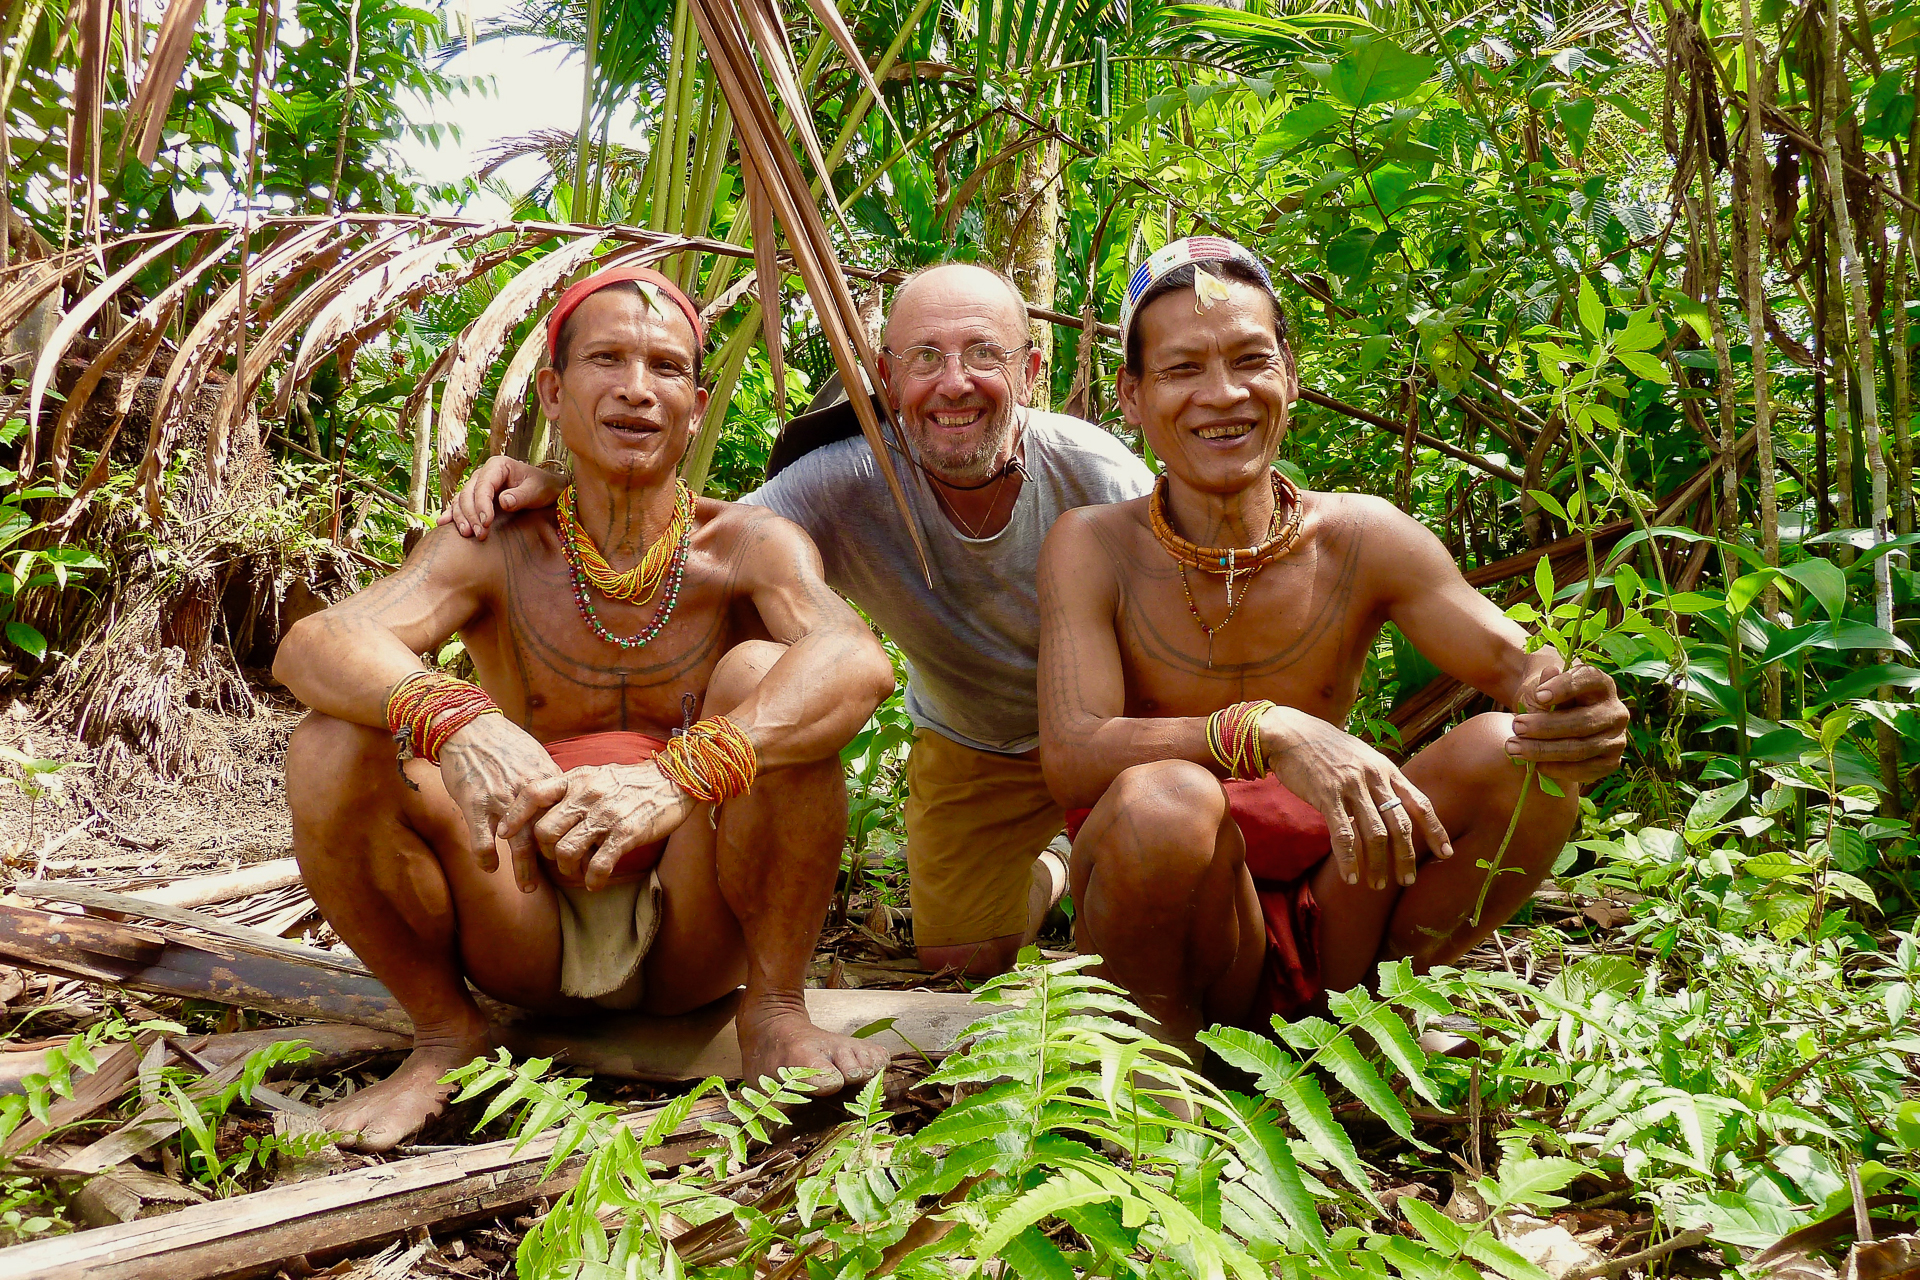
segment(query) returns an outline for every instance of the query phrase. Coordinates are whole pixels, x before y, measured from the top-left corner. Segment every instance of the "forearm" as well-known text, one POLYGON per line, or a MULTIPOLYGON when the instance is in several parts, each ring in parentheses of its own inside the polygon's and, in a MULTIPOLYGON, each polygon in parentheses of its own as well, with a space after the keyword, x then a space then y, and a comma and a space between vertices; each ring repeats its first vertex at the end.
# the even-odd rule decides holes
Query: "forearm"
POLYGON ((408 674, 421 669, 421 661, 408 645, 390 630, 369 619, 337 615, 331 610, 302 619, 284 636, 275 659, 274 674, 301 702, 314 710, 350 722, 381 728, 386 726, 386 703, 393 686, 408 674))
POLYGON ((1222 772, 1207 743, 1207 717, 1169 718, 1102 718, 1084 715, 1067 718, 1042 736, 1041 761, 1050 793, 1066 809, 1084 809, 1093 806, 1121 773, 1132 766, 1164 760, 1186 760, 1222 772))
POLYGON ((761 771, 835 758, 894 688, 893 671, 883 652, 864 630, 852 635, 835 630, 811 633, 791 643, 743 702, 724 714, 744 731, 754 746, 761 771))

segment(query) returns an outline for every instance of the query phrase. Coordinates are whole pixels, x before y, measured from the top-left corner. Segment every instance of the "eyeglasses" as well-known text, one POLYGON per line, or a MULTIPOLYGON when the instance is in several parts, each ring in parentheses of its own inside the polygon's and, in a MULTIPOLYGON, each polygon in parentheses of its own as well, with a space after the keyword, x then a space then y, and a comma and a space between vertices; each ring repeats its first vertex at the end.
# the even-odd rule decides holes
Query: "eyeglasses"
POLYGON ((957 355, 966 371, 977 376, 991 376, 1003 373, 1010 362, 1032 347, 1031 341, 1010 351, 992 342, 971 343, 959 352, 948 352, 929 345, 914 346, 900 352, 883 347, 882 352, 900 363, 906 378, 918 381, 928 380, 943 373, 949 360, 957 355))

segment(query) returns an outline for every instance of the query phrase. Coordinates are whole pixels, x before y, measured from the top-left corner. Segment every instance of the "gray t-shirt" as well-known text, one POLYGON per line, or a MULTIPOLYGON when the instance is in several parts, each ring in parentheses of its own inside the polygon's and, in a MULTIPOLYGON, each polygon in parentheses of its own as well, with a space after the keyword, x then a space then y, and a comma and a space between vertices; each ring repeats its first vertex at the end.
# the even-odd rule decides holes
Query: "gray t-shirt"
POLYGON ((805 455, 741 501, 766 507, 804 527, 822 553, 827 583, 861 608, 903 651, 910 667, 905 703, 914 722, 965 746, 1016 754, 1037 745, 1038 554, 1052 523, 1067 509, 1131 499, 1149 493, 1153 480, 1148 468, 1111 434, 1078 418, 1028 409, 1024 429, 1024 463, 1027 473, 1007 527, 989 538, 967 538, 943 513, 926 477, 895 454, 896 468, 925 541, 935 583, 929 591, 912 541, 865 439, 842 440, 805 455))

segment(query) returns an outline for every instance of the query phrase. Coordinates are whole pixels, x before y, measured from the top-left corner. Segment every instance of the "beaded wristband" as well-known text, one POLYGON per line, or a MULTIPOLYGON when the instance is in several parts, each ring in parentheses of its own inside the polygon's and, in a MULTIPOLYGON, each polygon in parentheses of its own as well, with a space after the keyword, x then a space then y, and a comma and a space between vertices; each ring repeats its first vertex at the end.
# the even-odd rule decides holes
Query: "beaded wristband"
POLYGON ((1258 780, 1266 775, 1268 768, 1258 728, 1261 716, 1276 705, 1266 699, 1238 703, 1212 713, 1207 720, 1207 743, 1212 756, 1231 779, 1258 780))
POLYGON ((663 775, 694 799, 718 805, 750 791, 758 774, 757 751, 742 730, 724 715, 698 722, 674 739, 652 759, 663 775))
POLYGON ((484 715, 502 713, 487 693, 469 682, 448 675, 423 669, 409 674, 395 686, 387 702, 387 723, 393 738, 415 757, 438 766, 440 753, 452 735, 484 715))

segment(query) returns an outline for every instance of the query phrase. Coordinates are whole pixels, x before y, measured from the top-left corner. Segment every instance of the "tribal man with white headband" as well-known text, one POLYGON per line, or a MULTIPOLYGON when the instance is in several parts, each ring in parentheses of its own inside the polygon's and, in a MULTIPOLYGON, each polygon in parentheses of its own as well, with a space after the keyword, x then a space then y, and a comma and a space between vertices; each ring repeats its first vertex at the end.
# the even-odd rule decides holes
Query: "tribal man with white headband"
MULTIPOLYGON (((989 974, 1005 969, 1066 886, 1064 859, 1045 851, 1064 826, 1064 813, 1049 795, 1039 760, 1035 681, 1040 626, 1034 572, 1045 533, 1063 511, 1142 496, 1152 485, 1147 469, 1108 433, 1079 419, 1035 410, 1025 404, 1042 360, 1030 345, 1027 308, 1011 282, 982 266, 948 264, 919 271, 898 286, 886 324, 882 367, 886 395, 921 466, 903 477, 911 509, 927 545, 935 586, 926 585, 917 551, 846 403, 794 420, 775 447, 769 482, 741 500, 772 509, 803 527, 821 548, 827 582, 854 602, 899 645, 911 666, 906 702, 917 728, 908 769, 907 856, 915 941, 923 964, 989 974)), ((497 458, 481 468, 443 518, 484 539, 495 505, 513 512, 550 501, 565 480, 497 458)))
POLYGON ((1206 236, 1168 244, 1132 277, 1123 311, 1119 403, 1167 468, 1150 497, 1068 513, 1049 536, 1040 562, 1042 759, 1055 795, 1071 812, 1077 940, 1158 1024, 1162 1039, 1193 1052, 1197 1030, 1214 1022, 1254 1025, 1316 1009, 1326 993, 1365 982, 1382 959, 1411 958, 1419 967, 1455 960, 1511 915, 1550 867, 1577 820, 1579 788, 1618 767, 1628 718, 1608 676, 1587 666, 1566 670, 1552 649, 1528 653, 1526 634, 1466 583, 1440 541, 1413 519, 1378 498, 1298 490, 1272 468, 1299 387, 1282 315, 1264 266, 1239 244, 1206 236), (1390 620, 1437 666, 1516 710, 1469 719, 1400 767, 1344 730, 1370 646, 1390 620), (1530 787, 1491 887, 1485 881, 1514 814, 1529 761, 1561 794, 1530 787))

